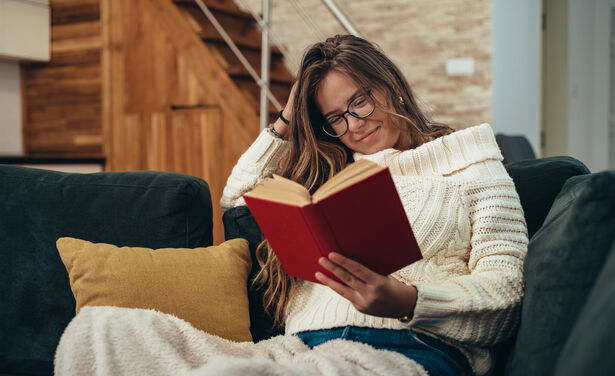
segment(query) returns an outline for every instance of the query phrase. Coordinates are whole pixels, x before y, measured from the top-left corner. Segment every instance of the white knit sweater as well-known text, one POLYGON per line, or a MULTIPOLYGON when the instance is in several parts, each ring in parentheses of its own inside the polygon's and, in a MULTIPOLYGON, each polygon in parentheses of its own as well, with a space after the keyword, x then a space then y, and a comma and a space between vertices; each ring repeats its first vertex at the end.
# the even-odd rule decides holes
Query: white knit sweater
MULTIPOLYGON (((406 325, 395 319, 381 318, 360 313, 346 300, 327 287, 301 280, 289 305, 286 323, 286 334, 351 325, 377 328, 412 329, 438 338, 460 349, 468 358, 476 374, 488 374, 493 362, 489 347, 509 337, 517 325, 520 303, 523 293, 522 267, 528 244, 527 229, 519 199, 512 181, 501 162, 502 158, 490 125, 483 124, 455 132, 407 151, 389 149, 370 155, 354 154, 355 160, 366 158, 389 168, 423 255, 423 259, 395 273, 397 279, 417 287, 418 297, 412 320, 406 325)), ((229 178, 221 200, 222 209, 245 204, 241 196, 277 169, 287 149, 287 143, 263 131, 249 149, 242 155, 229 178)))

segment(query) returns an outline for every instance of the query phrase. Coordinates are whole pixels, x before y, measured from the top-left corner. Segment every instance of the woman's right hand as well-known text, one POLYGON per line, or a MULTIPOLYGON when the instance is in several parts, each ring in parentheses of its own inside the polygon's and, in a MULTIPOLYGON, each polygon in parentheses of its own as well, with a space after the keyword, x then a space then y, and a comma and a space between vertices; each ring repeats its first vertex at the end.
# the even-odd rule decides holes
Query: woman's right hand
MULTIPOLYGON (((292 87, 285 107, 282 113, 284 118, 288 120, 291 118, 293 111, 293 104, 297 83, 295 82, 292 87)), ((289 126, 284 123, 281 119, 278 119, 274 122, 273 126, 276 132, 283 136, 287 134, 289 126)))

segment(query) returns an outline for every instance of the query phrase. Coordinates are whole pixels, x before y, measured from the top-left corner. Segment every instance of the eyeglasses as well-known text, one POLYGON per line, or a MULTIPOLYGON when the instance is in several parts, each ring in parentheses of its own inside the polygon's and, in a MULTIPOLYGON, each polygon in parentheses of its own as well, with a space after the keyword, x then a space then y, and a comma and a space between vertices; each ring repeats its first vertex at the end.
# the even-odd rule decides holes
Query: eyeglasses
POLYGON ((371 90, 368 90, 365 94, 361 94, 352 100, 348 105, 347 110, 342 113, 331 115, 325 118, 325 122, 323 123, 322 128, 327 135, 337 138, 341 137, 348 131, 349 127, 348 118, 344 115, 348 114, 358 119, 362 119, 371 115, 374 111, 375 107, 374 102, 371 97, 371 90))

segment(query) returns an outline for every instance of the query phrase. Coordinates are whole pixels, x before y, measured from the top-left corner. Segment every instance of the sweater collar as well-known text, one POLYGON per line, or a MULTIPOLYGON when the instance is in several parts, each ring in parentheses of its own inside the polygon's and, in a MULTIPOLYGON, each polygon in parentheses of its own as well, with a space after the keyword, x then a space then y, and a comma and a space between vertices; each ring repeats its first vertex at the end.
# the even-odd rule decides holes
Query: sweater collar
POLYGON ((472 164, 492 159, 497 160, 503 160, 501 152, 496 142, 491 126, 486 123, 460 130, 426 143, 414 149, 402 151, 392 149, 388 149, 369 155, 354 152, 354 160, 366 158, 387 166, 393 175, 447 175, 467 167, 472 164))

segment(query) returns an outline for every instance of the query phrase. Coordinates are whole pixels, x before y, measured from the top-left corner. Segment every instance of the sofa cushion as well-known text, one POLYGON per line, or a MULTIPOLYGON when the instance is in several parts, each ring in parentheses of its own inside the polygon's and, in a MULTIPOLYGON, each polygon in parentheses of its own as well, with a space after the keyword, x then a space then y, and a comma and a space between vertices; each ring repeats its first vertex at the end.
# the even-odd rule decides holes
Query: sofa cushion
POLYGON ((247 206, 239 206, 225 211, 223 215, 223 220, 226 239, 242 238, 248 240, 250 251, 253 261, 248 284, 249 289, 250 311, 251 322, 250 331, 255 342, 272 337, 278 334, 282 334, 282 328, 273 328, 273 320, 268 316, 263 307, 262 296, 263 298, 263 289, 252 285, 253 278, 260 269, 255 254, 257 246, 261 243, 264 238, 256 222, 252 216, 247 206))
POLYGON ((251 260, 247 241, 243 239, 230 240, 216 246, 189 249, 185 248, 169 248, 155 249, 135 247, 118 247, 103 243, 96 244, 83 240, 71 238, 60 238, 57 242, 57 248, 69 274, 71 288, 76 299, 76 313, 84 306, 116 306, 130 308, 152 309, 179 317, 201 330, 234 341, 251 341, 248 299, 246 286, 251 266, 251 260))
POLYGON ((505 165, 506 169, 513 180, 523 208, 528 228, 528 232, 530 239, 543 223, 555 198, 566 181, 570 177, 589 173, 587 167, 581 162, 571 157, 562 156, 544 158, 519 161, 505 165))
POLYGON ((91 174, 73 174, 11 166, 0 165, 0 235, 1 243, 0 284, 4 301, 0 306, 0 374, 51 374, 53 370, 53 355, 62 332, 75 313, 75 301, 70 289, 68 275, 56 249, 55 242, 62 235, 124 246, 137 246, 153 248, 176 247, 192 248, 212 245, 212 216, 211 199, 207 183, 200 179, 176 173, 156 172, 107 172, 91 174))
MULTIPOLYGON (((587 167, 581 162, 571 157, 565 156, 556 156, 537 159, 531 159, 514 162, 504 165, 513 180, 523 208, 528 230, 528 235, 530 239, 542 225, 557 195, 566 181, 571 177, 590 173, 587 167)), ((512 338, 496 347, 496 361, 494 375, 504 375, 508 356, 516 339, 512 338)))
POLYGON ((507 366, 507 375, 542 375, 551 373, 561 350, 572 328, 576 318, 583 306, 615 238, 615 189, 615 171, 601 173, 574 177, 568 180, 557 197, 543 225, 530 241, 524 268, 526 286, 522 309, 521 322, 516 341, 507 366))
POLYGON ((596 281, 559 357, 554 374, 563 376, 590 375, 605 375, 612 374, 615 369, 615 357, 607 354, 615 354, 615 319, 615 284, 613 279, 615 275, 615 243, 613 243, 607 260, 601 272, 596 281))

